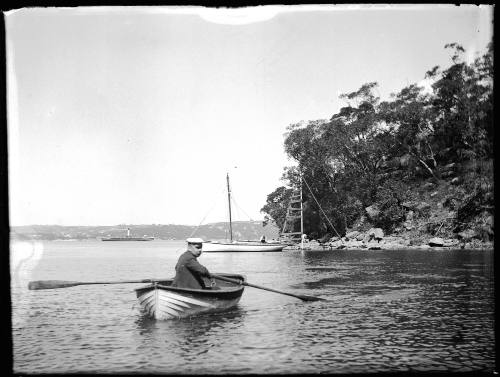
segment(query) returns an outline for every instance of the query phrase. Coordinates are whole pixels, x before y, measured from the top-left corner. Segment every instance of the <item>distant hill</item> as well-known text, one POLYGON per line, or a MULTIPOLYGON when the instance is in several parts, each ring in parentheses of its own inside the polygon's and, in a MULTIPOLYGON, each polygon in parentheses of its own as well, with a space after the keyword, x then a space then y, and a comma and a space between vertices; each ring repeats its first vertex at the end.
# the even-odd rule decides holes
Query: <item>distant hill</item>
MULTIPOLYGON (((122 224, 113 226, 76 226, 42 225, 17 226, 11 227, 11 239, 20 240, 31 240, 35 239, 44 240, 73 239, 81 240, 88 239, 98 239, 102 237, 115 236, 126 236, 129 227, 131 236, 152 236, 158 239, 162 239, 167 240, 172 239, 181 240, 191 237, 200 237, 207 240, 216 240, 229 238, 229 227, 227 222, 220 222, 218 223, 212 223, 199 226, 179 225, 172 224, 164 225, 159 224, 143 225, 122 224)), ((263 226, 261 221, 238 221, 232 223, 233 239, 250 240, 258 240, 263 234, 268 239, 277 239, 279 231, 275 225, 269 225, 263 226)))

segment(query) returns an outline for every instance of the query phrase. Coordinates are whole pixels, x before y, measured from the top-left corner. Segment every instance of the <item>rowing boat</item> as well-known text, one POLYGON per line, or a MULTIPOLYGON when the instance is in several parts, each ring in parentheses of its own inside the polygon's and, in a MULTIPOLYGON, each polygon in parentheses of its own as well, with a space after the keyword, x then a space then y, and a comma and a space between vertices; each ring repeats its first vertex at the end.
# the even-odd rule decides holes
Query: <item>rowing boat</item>
MULTIPOLYGON (((216 286, 213 286, 206 289, 191 289, 175 287, 171 286, 173 279, 168 280, 157 281, 143 287, 135 289, 137 297, 144 313, 150 317, 159 320, 163 320, 188 317, 202 313, 222 311, 234 306, 239 302, 244 290, 244 285, 223 281, 218 282, 216 286)), ((245 276, 234 274, 217 274, 221 276, 237 280, 243 284, 245 281, 245 276)))

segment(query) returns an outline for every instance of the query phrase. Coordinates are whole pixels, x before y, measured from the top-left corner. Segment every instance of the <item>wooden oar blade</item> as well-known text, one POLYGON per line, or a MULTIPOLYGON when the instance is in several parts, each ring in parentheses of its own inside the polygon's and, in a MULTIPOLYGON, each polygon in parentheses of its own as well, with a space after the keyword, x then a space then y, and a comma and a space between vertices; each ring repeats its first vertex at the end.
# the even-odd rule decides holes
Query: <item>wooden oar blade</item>
POLYGON ((72 281, 50 280, 47 280, 43 281, 33 281, 28 284, 28 289, 31 290, 37 290, 50 289, 63 288, 75 286, 80 285, 80 284, 81 283, 72 281))
POLYGON ((295 296, 305 301, 326 301, 326 299, 318 297, 310 296, 301 295, 297 295, 295 296))
POLYGON ((28 284, 28 289, 33 290, 53 289, 60 288, 65 288, 80 285, 105 284, 117 284, 140 283, 151 283, 157 281, 157 282, 171 280, 173 279, 142 279, 140 280, 112 281, 104 281, 82 282, 71 281, 51 280, 37 281, 33 281, 28 284))

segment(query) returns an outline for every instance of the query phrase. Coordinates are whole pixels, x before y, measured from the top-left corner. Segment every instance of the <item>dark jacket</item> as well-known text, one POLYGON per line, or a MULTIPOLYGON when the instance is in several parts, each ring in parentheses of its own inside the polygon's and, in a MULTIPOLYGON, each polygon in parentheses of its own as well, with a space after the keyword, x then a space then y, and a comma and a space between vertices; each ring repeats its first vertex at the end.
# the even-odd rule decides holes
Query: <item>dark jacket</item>
POLYGON ((171 286, 175 287, 184 288, 201 289, 206 288, 202 278, 203 276, 210 277, 209 271, 197 261, 197 257, 193 255, 190 251, 185 251, 180 257, 175 268, 176 274, 171 286))

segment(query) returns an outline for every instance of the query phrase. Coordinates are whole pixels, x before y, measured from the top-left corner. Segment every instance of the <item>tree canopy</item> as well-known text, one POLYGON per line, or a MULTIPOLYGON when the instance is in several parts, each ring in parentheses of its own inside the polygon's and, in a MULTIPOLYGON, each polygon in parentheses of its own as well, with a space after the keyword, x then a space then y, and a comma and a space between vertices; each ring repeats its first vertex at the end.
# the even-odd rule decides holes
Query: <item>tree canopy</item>
POLYGON ((383 214, 376 225, 390 231, 405 218, 402 203, 411 198, 411 194, 404 182, 423 180, 439 180, 441 168, 451 163, 464 163, 468 161, 493 159, 493 45, 489 45, 487 51, 469 64, 464 60, 465 52, 462 46, 452 43, 445 46, 451 53, 451 64, 448 68, 434 67, 423 76, 432 82, 431 92, 416 84, 411 84, 392 94, 389 100, 382 101, 377 94, 378 82, 365 83, 356 91, 338 96, 347 103, 328 120, 316 120, 290 125, 285 136, 284 151, 297 163, 297 167, 285 167, 282 179, 286 184, 268 195, 266 204, 261 210, 266 216, 264 221, 273 221, 281 228, 284 222, 288 203, 292 190, 300 187, 300 173, 309 187, 303 187, 304 224, 307 231, 313 238, 345 231, 366 214, 365 209, 374 204, 383 214))

